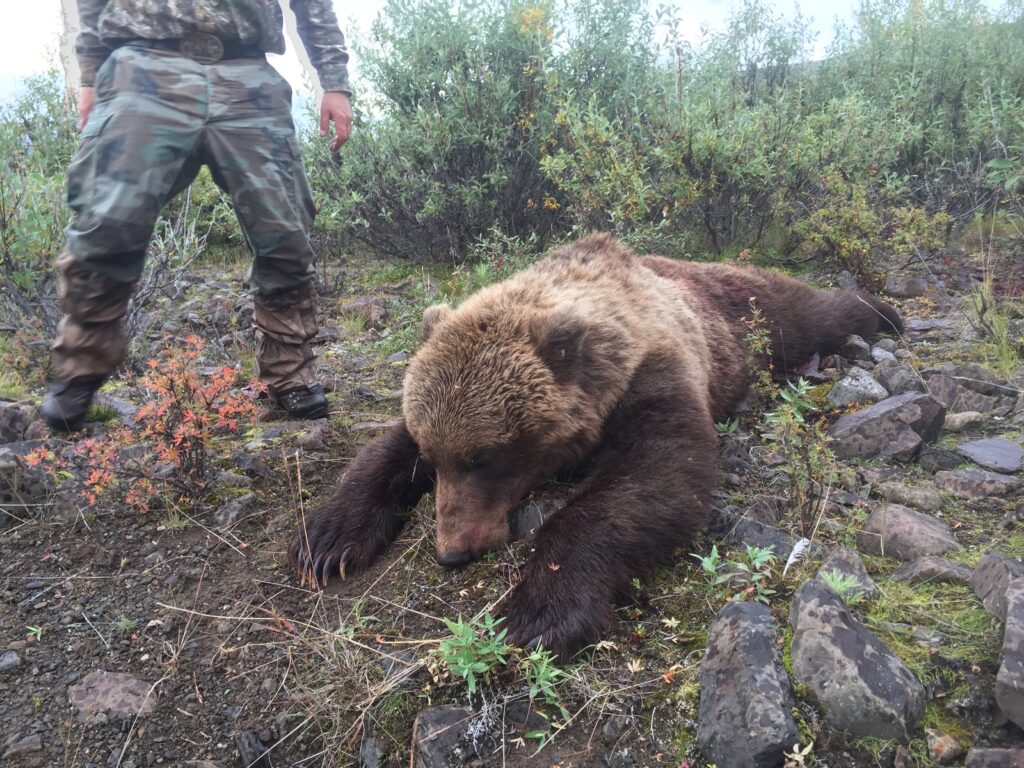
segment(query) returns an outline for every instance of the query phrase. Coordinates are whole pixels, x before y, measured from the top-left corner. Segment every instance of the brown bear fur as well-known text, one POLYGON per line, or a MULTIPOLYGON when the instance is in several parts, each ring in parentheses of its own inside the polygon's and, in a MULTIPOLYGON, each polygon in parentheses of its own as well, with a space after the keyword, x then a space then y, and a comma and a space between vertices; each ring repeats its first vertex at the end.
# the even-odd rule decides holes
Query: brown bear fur
POLYGON ((837 349, 848 335, 902 330, 899 317, 890 306, 862 294, 822 292, 788 276, 755 269, 636 256, 607 235, 595 235, 556 250, 534 266, 470 297, 457 310, 441 305, 425 312, 423 338, 405 379, 404 423, 366 446, 348 468, 334 497, 304 520, 290 551, 301 572, 316 581, 365 568, 395 538, 409 509, 433 486, 436 500, 436 557, 444 565, 459 566, 507 542, 509 513, 535 485, 561 470, 582 470, 584 477, 569 503, 542 526, 521 579, 502 609, 511 643, 542 644, 563 657, 598 639, 612 621, 612 605, 626 596, 632 580, 665 561, 703 525, 717 477, 715 424, 738 406, 750 383, 747 345, 752 297, 772 330, 772 364, 781 371, 837 349))

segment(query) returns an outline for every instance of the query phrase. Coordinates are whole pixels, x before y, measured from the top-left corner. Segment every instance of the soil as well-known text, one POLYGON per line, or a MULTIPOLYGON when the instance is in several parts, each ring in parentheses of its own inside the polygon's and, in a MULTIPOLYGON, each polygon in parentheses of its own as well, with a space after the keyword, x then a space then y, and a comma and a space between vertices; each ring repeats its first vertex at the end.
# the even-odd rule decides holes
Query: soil
MULTIPOLYGON (((278 420, 270 413, 244 437, 222 451, 222 468, 244 476, 224 497, 253 492, 257 504, 227 526, 214 523, 214 507, 141 513, 107 503, 89 507, 80 499, 74 511, 48 509, 0 529, 0 653, 15 650, 21 665, 0 675, 0 749, 22 746, 0 760, 2 768, 45 766, 223 766, 409 766, 413 722, 418 711, 449 704, 474 707, 478 741, 463 746, 464 766, 701 766, 690 740, 695 729, 696 679, 708 624, 718 607, 705 594, 688 553, 638 591, 635 604, 623 608, 606 644, 588 653, 560 682, 557 689, 571 719, 538 753, 544 719, 515 728, 531 708, 522 675, 510 666, 469 697, 465 683, 437 669, 430 651, 450 633, 443 620, 481 615, 513 584, 530 544, 523 541, 466 568, 447 571, 434 563, 429 501, 423 503, 397 541, 370 571, 320 591, 301 585, 287 565, 286 549, 301 511, 326 496, 354 451, 400 413, 401 380, 415 333, 408 332, 419 306, 438 292, 430 276, 368 261, 351 261, 343 294, 323 297, 321 359, 333 412, 322 435, 315 424, 278 420), (127 673, 149 685, 155 708, 145 717, 86 723, 70 703, 68 690, 96 670, 127 673), (364 296, 378 296, 389 315, 355 322, 343 312, 345 302, 364 296)), ((829 732, 811 705, 801 705, 804 723, 816 734, 819 766, 891 765, 893 747, 870 751, 829 732)), ((240 289, 210 289, 211 284, 235 285, 242 266, 213 269, 156 310, 175 322, 185 300, 221 295, 241 296, 240 289)), ((962 734, 1004 744, 1012 735, 979 715, 963 720, 962 734)), ((210 328, 203 332, 222 342, 225 362, 244 349, 247 331, 210 328)), ((927 317, 952 310, 921 300, 906 300, 904 311, 927 317)), ((784 627, 789 593, 800 582, 789 579, 771 604, 784 627)), ((554 504, 562 490, 555 485, 531 501, 541 506, 554 504)), ((540 703, 534 708, 559 724, 567 719, 556 707, 540 703)), ((134 399, 130 371, 114 394, 134 399)), ((979 670, 991 672, 992 659, 979 659, 979 670)), ((87 433, 101 434, 106 427, 90 424, 87 433)))

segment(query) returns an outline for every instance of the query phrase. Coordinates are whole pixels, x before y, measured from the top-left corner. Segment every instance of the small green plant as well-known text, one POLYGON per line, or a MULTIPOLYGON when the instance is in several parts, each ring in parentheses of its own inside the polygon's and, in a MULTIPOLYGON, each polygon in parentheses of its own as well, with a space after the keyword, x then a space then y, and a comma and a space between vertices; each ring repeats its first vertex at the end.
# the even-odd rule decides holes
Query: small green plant
POLYGON ((520 659, 519 666, 524 675, 528 687, 530 701, 535 702, 539 695, 547 703, 558 708, 563 718, 568 718, 569 715, 556 694, 555 686, 558 680, 565 677, 566 673, 557 666, 554 658, 548 649, 536 648, 520 659))
POLYGON ((706 556, 691 554, 699 563, 704 576, 708 594, 718 599, 722 598, 740 600, 752 599, 766 604, 769 597, 776 593, 766 585, 772 573, 771 566, 775 559, 774 551, 749 545, 739 559, 723 561, 717 549, 717 545, 713 545, 711 553, 706 556))
POLYGON ((445 619, 445 623, 452 635, 440 642, 437 651, 438 658, 449 672, 465 679, 470 693, 476 693, 478 677, 489 683, 492 674, 507 663, 506 658, 512 648, 503 642, 508 630, 496 628, 500 621, 486 612, 483 619, 466 621, 461 615, 456 621, 445 619))
POLYGON ((820 497, 825 489, 835 482, 838 472, 835 457, 828 444, 829 438, 822 421, 809 422, 807 416, 818 408, 810 398, 811 384, 802 378, 777 392, 781 400, 776 409, 764 415, 765 429, 762 436, 776 445, 785 459, 782 469, 791 480, 791 505, 798 513, 803 537, 810 537, 816 523, 820 497))
POLYGON ((733 418, 725 421, 715 423, 714 426, 717 433, 721 436, 726 436, 734 433, 738 429, 739 423, 738 417, 733 418))
POLYGON ((821 580, 828 586, 848 605, 856 605, 863 597, 863 589, 860 583, 854 576, 833 570, 823 570, 820 574, 821 580))
POLYGON ((27 625, 26 628, 28 632, 27 638, 31 641, 36 642, 41 641, 44 633, 44 628, 41 626, 35 626, 27 625))
POLYGON ((125 616, 121 616, 114 622, 114 629, 115 633, 122 636, 126 636, 134 632, 138 625, 138 620, 125 616))

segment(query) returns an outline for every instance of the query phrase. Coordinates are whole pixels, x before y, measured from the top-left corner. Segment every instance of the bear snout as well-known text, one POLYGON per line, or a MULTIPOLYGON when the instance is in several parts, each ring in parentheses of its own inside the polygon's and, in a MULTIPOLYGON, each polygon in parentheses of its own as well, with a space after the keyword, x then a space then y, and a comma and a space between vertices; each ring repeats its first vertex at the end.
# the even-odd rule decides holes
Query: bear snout
POLYGON ((479 557, 470 549, 452 549, 443 551, 437 550, 435 553, 435 558, 437 563, 442 566, 452 568, 456 568, 466 565, 479 557))

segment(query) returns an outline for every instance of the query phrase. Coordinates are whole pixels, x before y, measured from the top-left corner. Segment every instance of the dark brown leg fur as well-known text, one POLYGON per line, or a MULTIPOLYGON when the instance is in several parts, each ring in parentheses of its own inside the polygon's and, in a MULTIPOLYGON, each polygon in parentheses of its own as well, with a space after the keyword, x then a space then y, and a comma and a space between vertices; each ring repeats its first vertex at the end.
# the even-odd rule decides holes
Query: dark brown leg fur
POLYGON ((631 579, 644 576, 655 566, 665 562, 702 527, 716 476, 716 439, 710 416, 702 404, 705 399, 691 390, 674 358, 649 359, 637 373, 628 399, 613 413, 605 433, 610 437, 597 458, 594 472, 583 482, 575 497, 539 530, 533 555, 523 571, 521 580, 502 608, 511 642, 520 645, 541 644, 564 660, 583 647, 597 641, 613 621, 613 603, 628 597, 631 579))
POLYGON ((404 516, 434 484, 434 469, 420 458, 418 447, 409 434, 404 422, 362 448, 347 469, 337 490, 328 501, 304 517, 289 549, 290 561, 309 583, 325 583, 332 574, 350 575, 366 568, 395 538, 405 523, 404 516))

